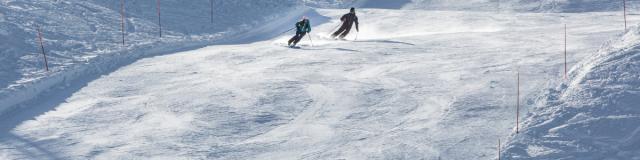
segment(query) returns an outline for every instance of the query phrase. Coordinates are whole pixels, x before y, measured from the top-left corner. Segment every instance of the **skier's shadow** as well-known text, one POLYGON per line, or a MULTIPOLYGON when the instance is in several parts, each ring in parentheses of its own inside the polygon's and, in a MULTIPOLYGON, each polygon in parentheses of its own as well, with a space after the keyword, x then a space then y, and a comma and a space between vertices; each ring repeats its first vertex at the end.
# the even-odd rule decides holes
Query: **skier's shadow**
POLYGON ((332 48, 339 51, 355 52, 360 52, 362 51, 349 49, 343 48, 332 48))
POLYGON ((327 50, 330 49, 341 51, 352 52, 362 52, 358 50, 357 50, 342 48, 300 48, 300 50, 313 51, 327 50))
POLYGON ((353 41, 356 42, 366 42, 373 43, 371 42, 376 43, 384 43, 399 44, 415 46, 415 44, 411 43, 403 42, 399 41, 385 40, 360 40, 358 41, 353 41))

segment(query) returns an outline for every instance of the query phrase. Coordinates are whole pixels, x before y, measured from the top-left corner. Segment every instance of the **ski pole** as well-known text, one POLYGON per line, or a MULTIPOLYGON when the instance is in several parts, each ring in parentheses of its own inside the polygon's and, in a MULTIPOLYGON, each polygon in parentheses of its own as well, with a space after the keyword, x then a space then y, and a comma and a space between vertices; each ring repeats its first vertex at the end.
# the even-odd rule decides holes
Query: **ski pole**
POLYGON ((355 41, 357 41, 359 33, 359 31, 356 32, 356 36, 354 40, 355 41))
POLYGON ((296 29, 294 28, 296 27, 292 28, 286 31, 279 34, 277 35, 279 36, 288 32, 294 29, 296 29))
POLYGON ((308 36, 310 40, 311 46, 312 48, 314 46, 313 43, 311 36, 311 35, 312 34, 308 33, 310 35, 308 36))
POLYGON ((333 28, 329 34, 330 37, 341 25, 342 24, 338 24, 335 28, 334 26, 334 30, 333 28))

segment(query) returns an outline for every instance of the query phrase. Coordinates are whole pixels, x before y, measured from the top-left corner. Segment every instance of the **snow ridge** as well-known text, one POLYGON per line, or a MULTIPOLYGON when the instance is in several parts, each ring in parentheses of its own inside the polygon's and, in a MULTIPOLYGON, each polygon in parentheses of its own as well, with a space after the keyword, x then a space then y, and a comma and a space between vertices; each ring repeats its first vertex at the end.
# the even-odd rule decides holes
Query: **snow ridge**
POLYGON ((587 59, 572 69, 570 76, 571 81, 563 84, 555 89, 550 89, 539 100, 537 106, 523 125, 525 130, 520 134, 514 135, 503 153, 508 159, 640 159, 640 110, 638 106, 640 102, 640 29, 634 28, 626 33, 620 40, 607 42, 597 55, 587 59))

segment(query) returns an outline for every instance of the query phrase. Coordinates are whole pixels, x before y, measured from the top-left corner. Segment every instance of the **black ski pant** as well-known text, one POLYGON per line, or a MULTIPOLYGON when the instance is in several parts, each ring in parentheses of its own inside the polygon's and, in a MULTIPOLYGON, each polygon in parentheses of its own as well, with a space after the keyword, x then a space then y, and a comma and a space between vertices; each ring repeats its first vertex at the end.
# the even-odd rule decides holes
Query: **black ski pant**
POLYGON ((302 38, 306 35, 306 32, 296 32, 296 35, 289 40, 288 43, 290 46, 292 42, 294 46, 299 42, 300 42, 302 38))
POLYGON ((342 38, 341 39, 347 36, 349 33, 352 27, 352 25, 342 25, 336 32, 332 34, 332 38, 333 36, 334 38, 338 36, 341 36, 338 38, 342 38))

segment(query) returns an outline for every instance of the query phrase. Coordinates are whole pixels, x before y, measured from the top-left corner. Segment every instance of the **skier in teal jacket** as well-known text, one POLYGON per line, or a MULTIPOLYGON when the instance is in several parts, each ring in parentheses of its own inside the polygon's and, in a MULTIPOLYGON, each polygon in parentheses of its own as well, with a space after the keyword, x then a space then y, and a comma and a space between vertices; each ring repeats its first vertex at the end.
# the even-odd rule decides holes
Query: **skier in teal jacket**
POLYGON ((296 35, 289 40, 288 42, 288 46, 292 47, 296 46, 299 41, 308 33, 311 32, 311 25, 309 20, 307 17, 303 17, 301 21, 300 21, 295 24, 296 30, 296 35))

